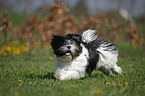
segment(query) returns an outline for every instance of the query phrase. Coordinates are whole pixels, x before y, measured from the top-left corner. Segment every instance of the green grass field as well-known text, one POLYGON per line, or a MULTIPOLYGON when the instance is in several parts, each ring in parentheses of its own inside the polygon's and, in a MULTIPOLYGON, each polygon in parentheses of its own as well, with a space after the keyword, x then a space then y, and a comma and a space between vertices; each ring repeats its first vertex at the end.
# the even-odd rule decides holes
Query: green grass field
POLYGON ((55 57, 51 49, 47 50, 43 49, 39 50, 32 55, 27 54, 29 53, 24 53, 17 56, 15 55, 3 57, 1 55, 0 60, 0 96, 97 96, 144 96, 145 94, 145 61, 144 52, 137 49, 128 47, 118 43, 117 44, 119 48, 119 60, 118 65, 122 67, 123 71, 123 73, 119 75, 116 75, 112 77, 104 74, 99 71, 94 71, 91 77, 83 78, 84 79, 74 80, 60 81, 53 78, 52 73, 54 71, 55 61, 55 57), (53 56, 53 60, 49 60, 49 56, 53 56), (125 84, 123 83, 126 82, 125 84))
MULTIPOLYGON (((108 76, 99 71, 93 71, 92 76, 76 80, 59 81, 59 80, 53 78, 52 73, 54 71, 55 63, 55 57, 51 49, 45 49, 41 48, 35 51, 34 54, 24 53, 17 55, 4 56, 0 56, 0 96, 144 96, 145 94, 145 51, 143 51, 139 50, 141 49, 128 47, 126 43, 122 42, 116 42, 117 47, 118 45, 119 50, 118 65, 123 69, 123 73, 119 75, 112 76, 108 76), (53 59, 53 60, 48 59, 51 55, 53 59)), ((10 16, 13 23, 12 27, 16 26, 19 27, 23 22, 29 18, 29 16, 23 14, 19 14, 13 13, 10 16)), ((0 42, 1 40, 2 41, 4 37, 3 37, 0 32, 0 42)), ((0 47, 5 44, 1 42, 0 43, 0 47)), ((141 32, 143 33, 144 31, 144 27, 141 28, 143 28, 141 32)), ((11 31, 10 35, 13 34, 11 31)))

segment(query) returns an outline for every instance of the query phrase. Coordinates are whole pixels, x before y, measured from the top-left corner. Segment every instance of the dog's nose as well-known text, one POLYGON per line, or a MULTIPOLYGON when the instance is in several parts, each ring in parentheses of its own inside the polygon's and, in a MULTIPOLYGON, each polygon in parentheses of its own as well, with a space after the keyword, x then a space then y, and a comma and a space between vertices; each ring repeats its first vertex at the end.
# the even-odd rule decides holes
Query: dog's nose
POLYGON ((72 46, 67 46, 68 49, 72 48, 70 47, 72 46))

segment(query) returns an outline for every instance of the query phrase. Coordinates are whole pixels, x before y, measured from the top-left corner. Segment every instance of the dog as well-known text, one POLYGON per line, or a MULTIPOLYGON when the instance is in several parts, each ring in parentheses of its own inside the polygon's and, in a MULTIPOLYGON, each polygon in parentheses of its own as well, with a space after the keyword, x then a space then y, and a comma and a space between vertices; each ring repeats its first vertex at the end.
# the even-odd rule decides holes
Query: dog
POLYGON ((91 76, 92 71, 96 69, 97 70, 99 70, 108 75, 111 75, 118 74, 122 73, 122 69, 117 65, 118 58, 118 50, 116 46, 112 43, 102 40, 96 35, 95 36, 96 30, 92 30, 90 29, 85 31, 84 31, 82 35, 76 34, 69 34, 65 36, 57 35, 53 35, 53 37, 51 40, 51 44, 53 51, 56 56, 56 59, 55 72, 53 73, 54 77, 60 80, 67 80, 84 78, 86 76, 91 76))

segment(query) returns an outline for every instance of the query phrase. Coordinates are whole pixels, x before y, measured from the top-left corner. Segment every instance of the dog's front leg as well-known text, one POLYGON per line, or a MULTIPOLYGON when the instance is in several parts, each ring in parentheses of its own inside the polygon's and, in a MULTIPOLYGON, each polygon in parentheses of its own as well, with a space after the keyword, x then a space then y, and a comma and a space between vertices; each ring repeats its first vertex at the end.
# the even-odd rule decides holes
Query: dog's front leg
POLYGON ((72 70, 68 70, 70 71, 65 71, 61 73, 60 80, 65 80, 78 79, 80 78, 80 76, 79 72, 72 70))
POLYGON ((79 79, 83 77, 85 77, 85 73, 76 71, 77 70, 66 70, 68 71, 62 70, 64 71, 61 71, 59 76, 59 80, 68 80, 75 79, 79 79))

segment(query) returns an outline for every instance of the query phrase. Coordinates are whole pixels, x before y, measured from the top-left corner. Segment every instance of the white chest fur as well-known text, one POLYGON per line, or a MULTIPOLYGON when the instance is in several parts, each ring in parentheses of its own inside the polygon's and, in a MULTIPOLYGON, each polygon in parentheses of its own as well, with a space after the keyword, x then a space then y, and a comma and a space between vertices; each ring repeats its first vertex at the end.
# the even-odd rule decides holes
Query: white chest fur
POLYGON ((82 47, 82 53, 77 57, 71 61, 67 62, 63 62, 61 61, 56 57, 56 63, 54 76, 59 79, 62 80, 78 79, 84 77, 85 77, 85 73, 86 67, 88 64, 88 60, 89 56, 88 51, 83 45, 82 47))

